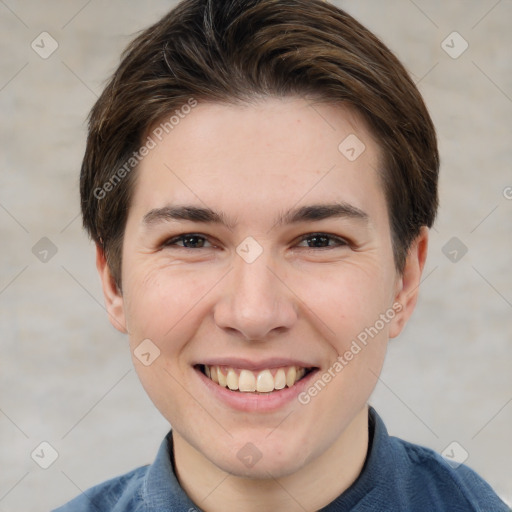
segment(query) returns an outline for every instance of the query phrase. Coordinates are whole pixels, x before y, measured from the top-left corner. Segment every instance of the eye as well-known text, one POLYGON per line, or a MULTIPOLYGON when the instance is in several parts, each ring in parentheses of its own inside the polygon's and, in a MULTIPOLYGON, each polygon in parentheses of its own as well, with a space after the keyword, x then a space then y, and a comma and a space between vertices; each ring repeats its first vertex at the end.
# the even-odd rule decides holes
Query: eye
POLYGON ((339 237, 325 233, 310 233, 312 234, 303 235, 298 244, 299 247, 317 248, 330 248, 349 245, 347 241, 339 237))
POLYGON ((194 249, 207 248, 213 245, 203 236, 198 234, 189 233, 181 235, 168 240, 162 245, 165 247, 174 246, 181 247, 189 249, 194 249))

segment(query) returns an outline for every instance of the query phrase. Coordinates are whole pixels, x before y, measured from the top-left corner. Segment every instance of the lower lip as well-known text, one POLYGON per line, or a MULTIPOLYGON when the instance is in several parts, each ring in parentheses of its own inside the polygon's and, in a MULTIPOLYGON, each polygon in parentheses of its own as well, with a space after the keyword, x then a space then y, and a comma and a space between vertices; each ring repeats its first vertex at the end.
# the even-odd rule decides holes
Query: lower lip
POLYGON ((310 382, 319 370, 314 370, 300 380, 291 387, 286 387, 281 390, 274 391, 269 393, 257 393, 233 391, 217 384, 207 377, 199 370, 199 369, 195 368, 194 369, 209 391, 220 401, 224 403, 233 409, 246 412, 272 412, 280 409, 294 401, 298 401, 298 395, 307 388, 310 382))

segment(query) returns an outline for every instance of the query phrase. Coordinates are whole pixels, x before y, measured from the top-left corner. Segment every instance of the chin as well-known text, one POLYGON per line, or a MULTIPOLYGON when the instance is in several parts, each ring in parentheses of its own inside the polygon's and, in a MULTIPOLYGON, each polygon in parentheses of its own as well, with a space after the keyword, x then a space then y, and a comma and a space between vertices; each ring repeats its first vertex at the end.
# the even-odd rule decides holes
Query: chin
POLYGON ((306 463, 305 443, 298 440, 287 440, 277 437, 273 440, 268 438, 268 431, 256 440, 254 435, 235 440, 231 439, 230 447, 213 446, 203 452, 210 460, 216 466, 227 473, 240 478, 261 479, 278 478, 285 477, 300 470, 306 463), (224 456, 218 457, 223 452, 224 456))
POLYGON ((228 460, 224 459, 217 461, 212 461, 222 470, 236 477, 258 480, 267 480, 273 478, 283 478, 295 473, 303 467, 304 461, 296 455, 284 458, 278 457, 274 454, 266 453, 262 453, 260 459, 252 465, 252 463, 241 463, 237 458, 235 463, 232 458, 228 460))

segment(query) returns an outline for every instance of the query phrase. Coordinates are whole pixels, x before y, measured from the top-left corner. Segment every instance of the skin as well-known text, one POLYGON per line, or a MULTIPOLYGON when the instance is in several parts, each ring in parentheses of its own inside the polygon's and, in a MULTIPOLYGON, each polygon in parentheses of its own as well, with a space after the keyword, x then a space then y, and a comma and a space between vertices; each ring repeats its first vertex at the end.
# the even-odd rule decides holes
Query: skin
POLYGON ((132 354, 143 339, 150 339, 160 349, 160 356, 148 367, 134 357, 134 364, 145 390, 173 428, 176 473, 183 488, 204 511, 319 510, 350 486, 362 470, 368 447, 368 401, 383 365, 388 339, 399 334, 414 309, 427 249, 428 232, 425 227, 411 246, 403 274, 395 272, 389 222, 379 171, 380 149, 362 119, 348 107, 309 103, 300 98, 268 99, 241 105, 200 104, 153 149, 140 165, 123 244, 122 293, 115 285, 100 247, 97 251, 97 264, 113 326, 129 333, 132 354), (323 374, 364 329, 371 326, 397 302, 403 309, 305 406, 294 399, 273 412, 237 411, 214 397, 192 366, 209 357, 241 357, 251 360, 274 357, 299 358, 323 374), (345 216, 278 224, 275 220, 287 210, 303 206, 342 202, 366 213, 366 219, 345 216), (148 212, 170 205, 190 205, 221 212, 230 225, 184 220, 143 221, 148 212), (356 134, 367 149, 354 161, 349 161, 337 148, 349 134, 356 134), (254 262, 248 263, 236 253, 237 246, 250 235, 264 250, 254 262), (250 441, 262 456, 250 469, 236 455, 250 441), (328 233, 346 241, 327 240, 327 247, 316 247, 311 233, 328 233), (188 232, 204 236, 191 247, 172 240, 188 232))

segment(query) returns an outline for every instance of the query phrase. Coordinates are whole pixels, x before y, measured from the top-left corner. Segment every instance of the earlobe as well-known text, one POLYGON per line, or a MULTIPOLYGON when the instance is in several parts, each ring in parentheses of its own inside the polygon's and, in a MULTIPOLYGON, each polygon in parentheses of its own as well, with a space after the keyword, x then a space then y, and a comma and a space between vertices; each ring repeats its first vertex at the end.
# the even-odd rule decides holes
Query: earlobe
POLYGON ((122 333, 127 333, 126 322, 124 310, 124 302, 122 294, 115 282, 106 259, 104 249, 98 244, 96 244, 96 266, 102 283, 102 287, 105 300, 105 304, 109 318, 113 326, 122 333))
POLYGON ((397 281, 397 290, 395 298, 395 304, 400 304, 399 311, 390 325, 389 337, 393 338, 399 335, 413 312, 417 301, 422 274, 426 259, 428 247, 428 238, 429 232, 427 227, 423 225, 419 234, 410 246, 403 272, 397 281))

